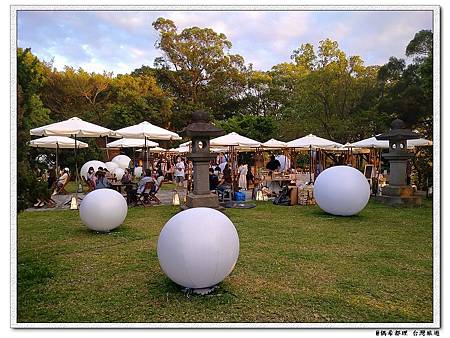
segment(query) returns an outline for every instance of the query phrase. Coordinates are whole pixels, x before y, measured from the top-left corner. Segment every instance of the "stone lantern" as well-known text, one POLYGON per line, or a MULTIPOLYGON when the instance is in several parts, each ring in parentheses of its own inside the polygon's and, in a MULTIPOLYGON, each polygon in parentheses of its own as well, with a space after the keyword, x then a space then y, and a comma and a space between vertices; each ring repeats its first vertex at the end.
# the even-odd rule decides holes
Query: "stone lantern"
POLYGON ((389 140, 389 153, 383 154, 382 156, 389 161, 390 171, 389 180, 389 184, 382 188, 382 194, 378 198, 379 201, 391 205, 420 206, 422 200, 420 196, 414 195, 413 188, 409 185, 407 185, 407 162, 415 155, 407 150, 407 139, 418 139, 420 135, 405 128, 404 121, 397 119, 391 123, 391 129, 389 132, 381 134, 375 137, 378 140, 389 140))
POLYGON ((209 117, 207 113, 203 111, 197 111, 192 114, 191 123, 180 132, 180 135, 191 138, 192 144, 192 152, 186 156, 193 164, 193 191, 187 195, 186 204, 182 206, 182 209, 197 207, 208 207, 222 210, 223 209, 219 204, 218 195, 211 193, 209 182, 209 162, 217 156, 210 153, 210 139, 216 137, 220 136, 225 134, 223 130, 216 127, 209 122, 209 117))

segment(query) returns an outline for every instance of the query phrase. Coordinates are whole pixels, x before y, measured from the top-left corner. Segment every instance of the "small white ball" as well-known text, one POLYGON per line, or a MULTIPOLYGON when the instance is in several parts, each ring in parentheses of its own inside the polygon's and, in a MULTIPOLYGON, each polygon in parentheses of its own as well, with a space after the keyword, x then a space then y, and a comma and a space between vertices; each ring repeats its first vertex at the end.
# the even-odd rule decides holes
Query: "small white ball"
POLYGON ((113 173, 119 181, 120 180, 121 180, 123 176, 125 173, 124 169, 120 168, 116 168, 113 172, 113 173))
POLYGON ((337 166, 326 169, 319 174, 314 184, 314 197, 317 203, 322 210, 333 215, 348 216, 358 214, 367 204, 370 197, 370 187, 368 182, 364 175, 358 170, 349 166, 337 166))
POLYGON ((128 168, 131 160, 131 158, 125 155, 116 155, 112 160, 112 162, 117 163, 119 167, 123 169, 128 168))
POLYGON ((90 160, 83 165, 80 170, 80 175, 86 179, 87 179, 87 173, 90 167, 93 167, 95 172, 97 171, 99 167, 105 168, 106 166, 107 165, 103 162, 96 160, 90 160))
POLYGON ((128 209, 126 201, 122 195, 116 191, 111 189, 98 189, 87 194, 82 201, 79 208, 80 214, 80 218, 87 227, 92 230, 102 232, 107 232, 120 226, 124 221, 126 217, 128 209))
POLYGON ((137 167, 135 168, 134 169, 134 176, 141 177, 143 172, 143 168, 141 167, 137 167))
POLYGON ((111 174, 116 168, 119 168, 119 165, 117 163, 113 162, 105 162, 106 168, 111 174))
POLYGON ((192 288, 204 288, 216 285, 231 273, 236 263, 239 253, 239 238, 235 227, 229 218, 219 211, 209 208, 199 207, 182 211, 171 218, 164 226, 159 237, 157 247, 157 254, 161 268, 170 279, 181 286, 192 288))

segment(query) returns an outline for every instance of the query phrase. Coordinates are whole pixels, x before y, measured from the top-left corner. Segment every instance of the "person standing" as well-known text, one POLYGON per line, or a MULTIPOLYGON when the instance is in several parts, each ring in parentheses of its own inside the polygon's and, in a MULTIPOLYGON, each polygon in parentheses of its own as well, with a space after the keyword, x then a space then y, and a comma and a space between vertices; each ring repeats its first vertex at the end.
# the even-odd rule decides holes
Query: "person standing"
POLYGON ((246 190, 247 188, 247 176, 248 168, 247 164, 243 164, 241 163, 238 169, 239 176, 238 187, 241 189, 246 190))
POLYGON ((175 181, 177 187, 183 187, 183 185, 185 177, 185 165, 183 161, 182 162, 181 157, 177 157, 177 161, 175 165, 174 171, 174 175, 175 181))

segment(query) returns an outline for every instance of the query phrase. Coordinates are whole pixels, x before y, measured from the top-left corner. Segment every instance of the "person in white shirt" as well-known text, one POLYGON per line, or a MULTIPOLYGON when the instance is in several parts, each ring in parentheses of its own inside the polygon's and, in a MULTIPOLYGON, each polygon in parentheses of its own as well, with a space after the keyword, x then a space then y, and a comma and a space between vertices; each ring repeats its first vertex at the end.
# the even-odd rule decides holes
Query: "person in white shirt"
POLYGON ((154 181, 154 180, 151 174, 151 170, 150 169, 146 169, 145 172, 145 176, 142 177, 138 184, 137 192, 138 194, 142 194, 143 193, 145 189, 145 185, 147 182, 151 182, 154 181))
POLYGON ((185 165, 183 161, 182 161, 180 157, 177 158, 177 162, 175 165, 174 174, 176 186, 183 187, 183 184, 185 176, 185 165))

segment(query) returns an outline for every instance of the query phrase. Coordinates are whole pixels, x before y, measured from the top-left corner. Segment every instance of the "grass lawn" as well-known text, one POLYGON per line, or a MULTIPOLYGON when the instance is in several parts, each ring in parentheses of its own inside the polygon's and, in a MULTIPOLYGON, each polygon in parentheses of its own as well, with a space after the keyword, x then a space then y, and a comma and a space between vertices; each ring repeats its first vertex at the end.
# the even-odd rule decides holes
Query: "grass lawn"
POLYGON ((415 209, 390 208, 372 201, 359 216, 343 218, 325 214, 316 206, 281 207, 263 201, 253 209, 227 209, 227 214, 235 224, 240 238, 240 255, 234 271, 220 285, 218 290, 207 296, 186 295, 164 275, 159 266, 156 251, 158 235, 166 221, 178 211, 178 207, 162 206, 147 208, 137 207, 129 209, 125 223, 110 234, 99 234, 89 231, 81 222, 77 211, 57 211, 25 212, 18 215, 18 322, 308 322, 432 322, 432 201, 425 201, 425 206, 415 209))

